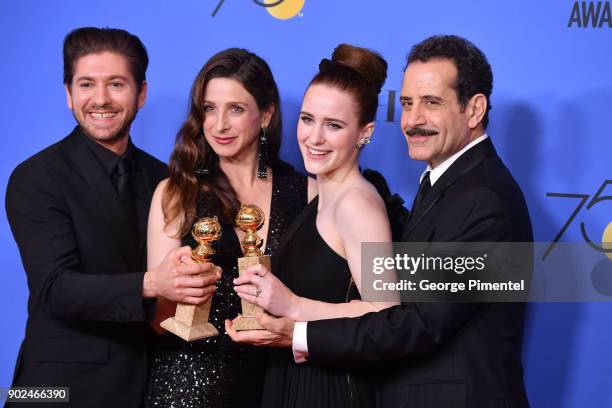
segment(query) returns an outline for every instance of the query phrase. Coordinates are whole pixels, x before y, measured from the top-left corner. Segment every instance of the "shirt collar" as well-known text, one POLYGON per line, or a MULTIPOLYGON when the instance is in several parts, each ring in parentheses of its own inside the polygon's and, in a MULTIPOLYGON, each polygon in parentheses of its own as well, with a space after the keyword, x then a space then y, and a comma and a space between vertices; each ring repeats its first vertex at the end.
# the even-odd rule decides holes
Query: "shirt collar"
MULTIPOLYGON (((110 176, 112 176, 122 156, 117 155, 117 154, 101 145, 91 138, 83 131, 81 131, 82 136, 86 141, 87 145, 104 168, 106 173, 110 176)), ((134 161, 133 146, 130 140, 123 156, 127 156, 132 162, 134 161)))
POLYGON ((435 183, 454 162, 462 155, 467 151, 479 143, 483 141, 489 137, 486 133, 471 142, 459 151, 454 154, 441 163, 433 170, 429 164, 425 171, 421 174, 420 178, 419 183, 421 182, 426 172, 430 171, 430 182, 432 187, 435 183))

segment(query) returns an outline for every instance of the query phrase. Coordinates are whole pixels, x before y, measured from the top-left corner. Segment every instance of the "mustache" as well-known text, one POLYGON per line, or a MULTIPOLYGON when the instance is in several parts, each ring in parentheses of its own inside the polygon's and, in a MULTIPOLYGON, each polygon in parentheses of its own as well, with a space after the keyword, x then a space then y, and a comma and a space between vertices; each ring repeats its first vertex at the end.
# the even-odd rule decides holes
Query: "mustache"
POLYGON ((414 128, 409 128, 404 130, 405 135, 410 136, 434 136, 438 134, 439 133, 437 130, 421 128, 422 127, 416 127, 414 128))
POLYGON ((120 107, 114 103, 110 102, 108 102, 101 104, 93 103, 89 104, 86 108, 89 110, 106 110, 119 111, 120 107))

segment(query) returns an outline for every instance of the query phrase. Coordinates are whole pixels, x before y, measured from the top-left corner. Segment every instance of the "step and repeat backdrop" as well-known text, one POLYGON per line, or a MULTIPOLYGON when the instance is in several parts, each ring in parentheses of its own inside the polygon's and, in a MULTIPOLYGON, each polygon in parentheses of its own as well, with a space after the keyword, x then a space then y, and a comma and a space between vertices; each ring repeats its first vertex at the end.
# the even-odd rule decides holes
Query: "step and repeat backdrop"
MULTIPOLYGON (((381 93, 377 124, 372 142, 361 155, 361 165, 383 172, 393 190, 411 204, 424 164, 410 160, 399 123, 400 115, 399 97, 405 58, 412 45, 433 34, 456 34, 469 39, 485 52, 493 68, 494 80, 489 135, 526 195, 538 242, 589 242, 601 246, 603 235, 612 228, 612 74, 612 19, 609 1, 473 1, 259 0, 116 1, 90 2, 66 0, 50 1, 0 1, 0 72, 1 84, 0 195, 4 196, 9 175, 18 163, 69 133, 75 122, 67 106, 62 81, 62 41, 67 32, 79 26, 118 27, 140 36, 150 55, 147 101, 131 129, 135 144, 167 162, 177 131, 186 114, 190 85, 204 62, 213 54, 228 47, 244 47, 262 56, 270 65, 280 88, 284 123, 282 155, 286 160, 303 169, 294 134, 303 93, 323 57, 328 57, 338 44, 347 43, 375 49, 389 62, 389 76, 381 93)), ((612 407, 612 301, 612 261, 600 252, 601 263, 580 270, 604 299, 600 302, 542 302, 529 304, 524 347, 525 378, 532 407, 612 407)), ((27 281, 2 205, 0 217, 0 334, 0 386, 9 386, 27 315, 27 281)), ((553 258, 560 246, 542 245, 553 258)))

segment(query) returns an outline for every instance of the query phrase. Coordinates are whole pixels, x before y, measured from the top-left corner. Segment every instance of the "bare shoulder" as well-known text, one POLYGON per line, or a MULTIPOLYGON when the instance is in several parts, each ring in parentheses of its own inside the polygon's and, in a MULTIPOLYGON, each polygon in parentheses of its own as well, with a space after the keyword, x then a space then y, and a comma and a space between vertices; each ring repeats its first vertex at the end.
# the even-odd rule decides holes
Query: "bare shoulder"
MULTIPOLYGON (((166 178, 159 182, 153 194, 151 207, 157 207, 161 208, 166 189, 169 183, 169 178, 166 178)), ((174 200, 176 199, 175 197, 174 200)))
POLYGON ((162 196, 169 181, 169 178, 166 178, 159 182, 155 190, 154 195, 155 196, 162 196))
POLYGON ((336 209, 336 215, 339 221, 346 222, 357 219, 367 222, 367 218, 373 217, 372 221, 377 222, 381 216, 385 218, 386 212, 384 202, 374 187, 370 184, 365 182, 354 186, 346 190, 339 199, 336 209))
POLYGON ((359 185, 346 190, 337 205, 335 213, 335 220, 340 237, 348 252, 349 248, 358 249, 361 242, 369 241, 376 242, 387 242, 391 241, 391 234, 385 206, 383 201, 373 186, 369 184, 364 188, 359 185))
POLYGON ((165 179, 160 181, 156 187, 151 201, 151 211, 161 211, 162 203, 163 196, 169 179, 165 179))

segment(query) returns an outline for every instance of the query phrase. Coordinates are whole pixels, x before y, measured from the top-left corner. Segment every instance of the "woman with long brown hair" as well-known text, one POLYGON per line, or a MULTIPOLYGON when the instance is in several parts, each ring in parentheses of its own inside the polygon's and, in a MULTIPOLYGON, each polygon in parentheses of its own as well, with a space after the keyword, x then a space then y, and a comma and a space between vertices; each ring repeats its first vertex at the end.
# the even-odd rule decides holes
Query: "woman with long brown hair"
MULTIPOLYGON (((193 223, 202 216, 217 216, 222 226, 222 235, 212 262, 222 268, 223 272, 212 300, 210 321, 222 334, 224 319, 233 318, 241 312, 240 299, 233 290, 232 280, 238 276, 237 258, 242 256, 240 241, 245 234, 234 227, 234 219, 241 203, 257 204, 266 213, 266 221, 259 233, 264 239, 265 253, 270 254, 276 247, 281 235, 316 192, 315 182, 298 173, 278 158, 281 139, 281 120, 278 89, 267 62, 247 50, 233 48, 218 53, 205 64, 195 79, 191 93, 191 107, 187 118, 180 130, 169 163, 170 177, 159 185, 153 197, 149 220, 148 241, 148 265, 157 265, 168 250, 183 245, 196 245, 190 233, 193 223)), ((148 403, 155 406, 208 407, 235 407, 258 406, 266 363, 262 351, 250 346, 234 344, 225 334, 188 343, 166 332, 160 336, 153 353, 148 403)), ((160 298, 154 328, 160 332, 159 322, 174 314, 175 304, 160 298)))

